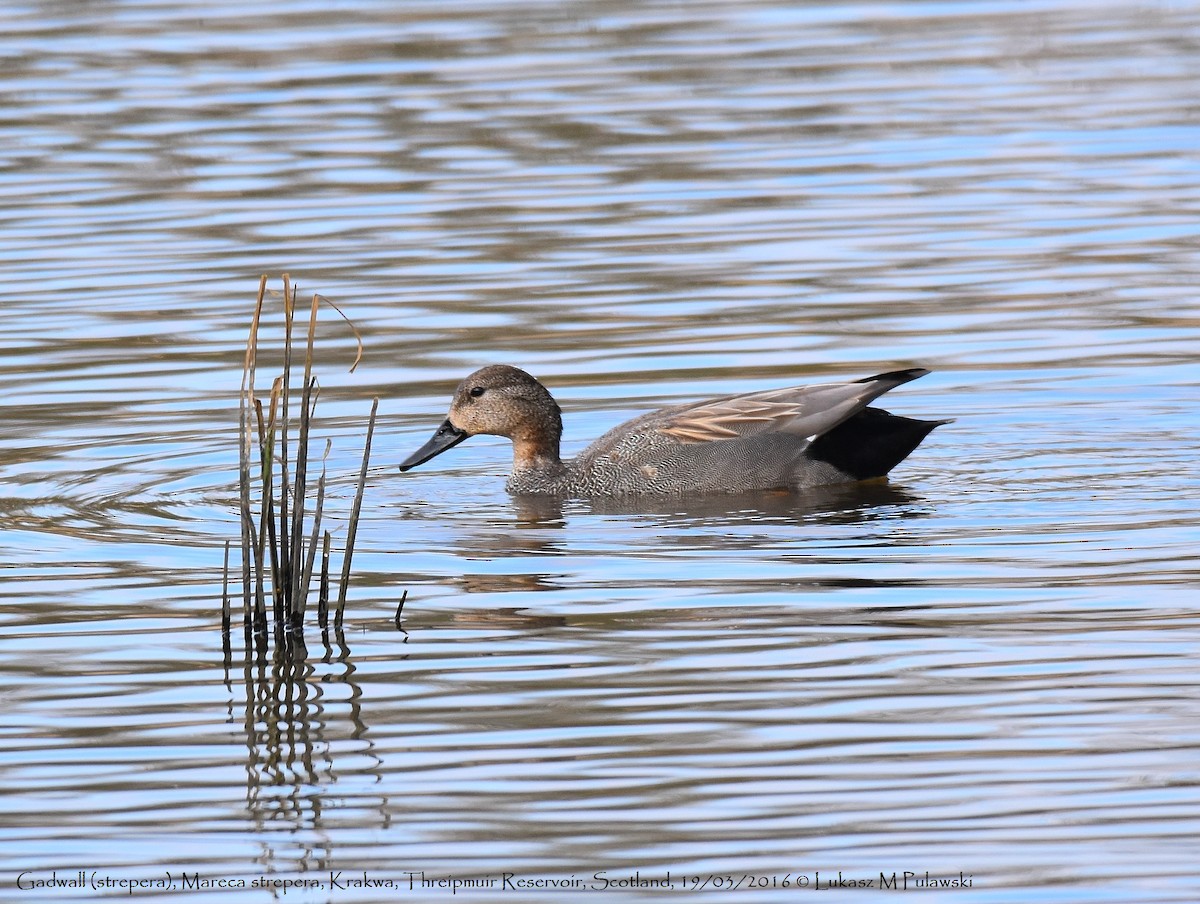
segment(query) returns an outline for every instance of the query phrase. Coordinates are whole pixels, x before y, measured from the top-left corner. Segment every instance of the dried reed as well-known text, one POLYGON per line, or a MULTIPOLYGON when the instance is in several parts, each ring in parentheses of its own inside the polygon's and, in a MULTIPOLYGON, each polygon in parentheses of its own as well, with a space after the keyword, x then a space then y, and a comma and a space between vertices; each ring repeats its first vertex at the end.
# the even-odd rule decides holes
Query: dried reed
MULTIPOLYGON (((339 309, 317 294, 313 296, 307 328, 302 384, 295 402, 292 381, 296 287, 283 275, 284 350, 282 371, 273 381, 267 404, 257 397, 255 387, 260 328, 263 323, 267 276, 261 278, 245 351, 239 409, 239 498, 242 554, 243 616, 247 651, 253 638, 257 649, 264 650, 269 629, 278 649, 303 648, 302 631, 324 513, 326 486, 325 460, 332 444, 327 440, 314 493, 309 478, 309 441, 320 386, 312 372, 318 309, 323 300, 345 317, 339 309), (268 625, 266 594, 270 587, 272 616, 268 625), (257 444, 258 471, 256 479, 252 462, 257 444)), ((335 628, 341 628, 378 404, 377 397, 372 403, 357 488, 349 518, 339 586, 335 628)), ((318 617, 322 629, 327 628, 331 532, 325 529, 320 573, 318 617)), ((227 543, 222 618, 223 631, 227 640, 230 627, 227 543)), ((359 347, 352 371, 362 356, 362 342, 356 330, 359 347)))

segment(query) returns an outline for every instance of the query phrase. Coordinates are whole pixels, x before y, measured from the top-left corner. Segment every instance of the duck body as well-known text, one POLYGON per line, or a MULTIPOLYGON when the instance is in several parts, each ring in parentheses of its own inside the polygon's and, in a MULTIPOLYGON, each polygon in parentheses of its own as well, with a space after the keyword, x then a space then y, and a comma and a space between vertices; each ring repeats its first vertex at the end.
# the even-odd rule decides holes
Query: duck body
POLYGON ((941 422, 898 417, 867 405, 890 389, 929 373, 921 368, 886 373, 855 382, 812 385, 737 395, 662 409, 635 418, 608 431, 573 460, 560 459, 561 411, 549 392, 528 373, 506 365, 491 365, 468 376, 456 390, 447 419, 428 442, 399 466, 407 471, 477 433, 508 436, 514 444, 514 465, 506 486, 509 493, 571 497, 708 494, 763 489, 801 488, 882 477, 904 458, 941 422))

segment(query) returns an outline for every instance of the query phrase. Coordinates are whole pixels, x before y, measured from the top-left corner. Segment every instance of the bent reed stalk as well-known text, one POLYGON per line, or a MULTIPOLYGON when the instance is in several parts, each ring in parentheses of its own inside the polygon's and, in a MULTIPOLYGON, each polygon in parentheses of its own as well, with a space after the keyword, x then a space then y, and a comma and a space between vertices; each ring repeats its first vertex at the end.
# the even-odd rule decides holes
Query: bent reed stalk
MULTIPOLYGON (((297 290, 285 273, 283 279, 284 348, 282 373, 274 378, 266 404, 256 396, 255 386, 260 333, 267 293, 267 276, 261 277, 245 351, 239 408, 239 502, 241 531, 243 624, 247 651, 253 645, 264 652, 269 629, 278 650, 290 648, 303 631, 307 598, 311 587, 325 507, 327 457, 332 443, 327 439, 315 491, 309 479, 309 440, 320 389, 312 367, 319 304, 325 302, 346 319, 340 308, 318 295, 313 295, 308 322, 302 383, 297 394, 292 390, 293 334, 297 290), (271 618, 268 626, 267 588, 271 594, 271 618), (253 458, 258 457, 258 477, 253 474, 253 458)), ((348 525, 339 585, 335 628, 341 625, 378 404, 375 397, 368 420, 361 469, 348 525)), ((317 621, 323 632, 328 630, 330 531, 325 529, 319 576, 320 602, 317 621)), ((227 642, 230 629, 227 543, 225 565, 226 590, 223 596, 222 627, 227 642)), ((352 372, 362 357, 362 339, 350 324, 359 345, 352 372)))

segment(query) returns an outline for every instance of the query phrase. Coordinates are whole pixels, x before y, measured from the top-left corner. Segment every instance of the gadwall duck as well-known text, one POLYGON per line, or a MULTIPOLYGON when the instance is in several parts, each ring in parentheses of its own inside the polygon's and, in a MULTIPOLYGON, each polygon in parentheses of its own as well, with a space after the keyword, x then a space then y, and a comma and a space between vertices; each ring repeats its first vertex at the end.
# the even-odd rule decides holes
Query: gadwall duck
POLYGON ((800 488, 882 477, 912 452, 932 429, 948 421, 924 421, 892 415, 867 405, 881 394, 930 372, 921 368, 889 372, 853 382, 820 384, 750 393, 660 409, 613 428, 572 460, 560 460, 561 410, 547 389, 530 374, 509 365, 491 365, 474 372, 457 386, 447 418, 429 441, 398 466, 405 472, 476 434, 504 435, 513 442, 513 469, 505 487, 510 493, 578 497, 725 492, 779 488, 800 488))

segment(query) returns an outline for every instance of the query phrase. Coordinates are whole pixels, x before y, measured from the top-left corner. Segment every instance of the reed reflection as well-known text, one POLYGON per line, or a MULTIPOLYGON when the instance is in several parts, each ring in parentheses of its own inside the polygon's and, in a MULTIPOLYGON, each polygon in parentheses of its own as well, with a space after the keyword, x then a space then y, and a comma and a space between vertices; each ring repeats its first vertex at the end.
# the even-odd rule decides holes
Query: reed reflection
MULTIPOLYGON (((288 642, 268 650, 264 643, 233 652, 226 634, 225 653, 225 681, 230 693, 228 708, 230 722, 242 724, 245 740, 246 808, 257 828, 276 827, 283 823, 295 828, 321 828, 327 807, 323 792, 335 782, 357 775, 369 778, 369 786, 380 783, 383 761, 372 738, 355 663, 341 628, 321 632, 322 651, 318 659, 311 657, 303 634, 289 631, 288 642), (234 668, 241 669, 241 694, 235 692, 234 668)), ((387 799, 381 795, 364 809, 377 811, 379 824, 387 821, 387 799)), ((363 801, 358 801, 355 809, 361 813, 363 801)))

